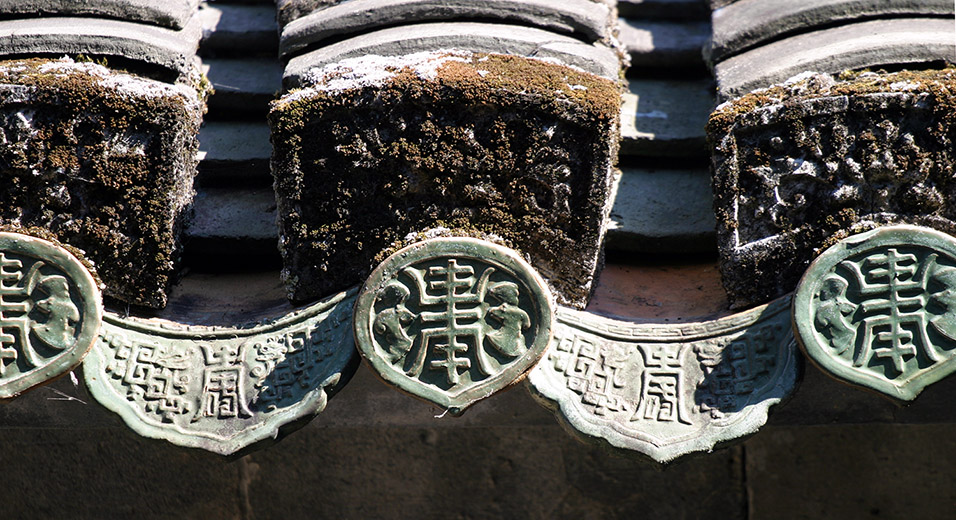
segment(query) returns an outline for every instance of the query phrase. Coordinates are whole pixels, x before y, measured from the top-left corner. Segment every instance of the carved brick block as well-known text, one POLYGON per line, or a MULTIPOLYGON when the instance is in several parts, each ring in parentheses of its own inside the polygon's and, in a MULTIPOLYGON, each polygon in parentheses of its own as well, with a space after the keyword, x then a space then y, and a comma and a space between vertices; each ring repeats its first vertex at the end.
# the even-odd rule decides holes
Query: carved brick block
POLYGON ((192 197, 192 181, 196 167, 197 135, 203 109, 201 94, 196 87, 163 83, 113 71, 91 63, 76 63, 66 59, 9 61, 0 63, 0 196, 0 224, 25 228, 42 228, 66 244, 82 249, 106 285, 105 294, 129 303, 154 307, 164 306, 178 253, 178 236, 185 209, 192 197))
POLYGON ((909 222, 956 234, 956 181, 953 177, 956 99, 956 69, 942 71, 850 74, 839 80, 827 75, 810 75, 783 85, 756 92, 720 106, 712 116, 707 130, 713 147, 712 166, 722 279, 735 308, 763 302, 793 290, 810 261, 820 252, 840 238, 884 223, 909 222))
POLYGON ((285 263, 284 274, 292 300, 305 301, 361 282, 383 257, 380 253, 399 244, 409 234, 437 227, 465 230, 467 234, 494 234, 512 243, 548 281, 561 303, 581 308, 587 303, 601 259, 601 250, 610 204, 611 176, 617 152, 620 93, 619 83, 548 62, 512 56, 438 52, 387 58, 375 56, 344 61, 309 73, 310 88, 290 93, 274 104, 270 117, 274 140, 273 171, 279 211, 280 247, 285 263))

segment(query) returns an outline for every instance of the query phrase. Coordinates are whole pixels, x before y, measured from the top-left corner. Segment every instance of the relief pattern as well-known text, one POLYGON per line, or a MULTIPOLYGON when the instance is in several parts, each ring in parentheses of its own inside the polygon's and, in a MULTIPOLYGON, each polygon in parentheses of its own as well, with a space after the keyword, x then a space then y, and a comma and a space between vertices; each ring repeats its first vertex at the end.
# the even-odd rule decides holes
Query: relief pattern
POLYGON ((411 247, 412 254, 400 252, 389 258, 373 273, 360 296, 355 326, 360 350, 382 377, 403 389, 459 413, 473 401, 512 383, 528 369, 543 351, 550 333, 550 297, 544 284, 522 260, 502 247, 472 239, 434 239, 411 247))
POLYGON ((100 324, 100 293, 92 277, 78 260, 65 250, 46 241, 13 233, 0 233, 0 398, 13 397, 32 387, 49 381, 78 365, 86 354, 96 337, 100 324))
POLYGON ((847 239, 826 251, 812 264, 798 290, 795 321, 801 342, 810 357, 840 379, 874 389, 895 398, 906 400, 914 398, 923 387, 956 369, 956 362, 950 362, 956 355, 956 239, 934 230, 912 226, 889 226, 847 239))
POLYGON ((176 444, 201 448, 225 455, 231 454, 259 441, 275 437, 284 424, 313 416, 324 409, 330 392, 340 387, 351 377, 357 359, 348 327, 354 294, 342 294, 272 322, 246 328, 164 327, 107 314, 101 337, 85 366, 87 382, 92 394, 104 405, 120 414, 133 429, 146 436, 165 439, 176 444))
POLYGON ((789 297, 765 306, 720 320, 696 324, 660 325, 630 323, 563 309, 558 312, 555 336, 541 363, 531 373, 528 379, 535 394, 557 410, 583 437, 603 439, 615 447, 635 450, 663 463, 691 452, 711 450, 715 444, 751 434, 766 421, 768 408, 793 391, 796 378, 796 363, 787 309, 789 297))

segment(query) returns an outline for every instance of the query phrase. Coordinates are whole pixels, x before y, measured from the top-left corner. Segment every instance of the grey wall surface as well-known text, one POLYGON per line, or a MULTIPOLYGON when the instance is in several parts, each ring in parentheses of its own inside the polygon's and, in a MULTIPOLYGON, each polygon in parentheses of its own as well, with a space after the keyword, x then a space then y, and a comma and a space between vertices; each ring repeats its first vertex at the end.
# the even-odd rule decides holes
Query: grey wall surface
POLYGON ((0 436, 4 485, 0 490, 3 518, 138 518, 257 519, 288 518, 477 519, 510 518, 550 519, 685 518, 691 519, 952 518, 956 504, 956 445, 953 424, 906 424, 771 425, 742 444, 676 463, 662 470, 639 459, 612 454, 574 439, 520 387, 478 404, 461 418, 435 417, 439 410, 387 388, 364 367, 318 419, 275 445, 230 462, 216 456, 138 437, 66 379, 55 386, 72 401, 47 388, 37 389, 6 409, 0 436))

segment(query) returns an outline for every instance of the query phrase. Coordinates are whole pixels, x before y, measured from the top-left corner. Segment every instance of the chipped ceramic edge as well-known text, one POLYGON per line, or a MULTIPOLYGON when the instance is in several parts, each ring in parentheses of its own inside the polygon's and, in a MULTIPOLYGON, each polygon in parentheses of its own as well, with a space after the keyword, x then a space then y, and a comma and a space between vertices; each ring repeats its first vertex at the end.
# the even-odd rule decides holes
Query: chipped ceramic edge
POLYGON ((332 374, 296 406, 270 417, 268 421, 242 431, 243 438, 217 436, 207 432, 184 431, 180 428, 173 429, 179 438, 170 438, 169 427, 156 426, 144 420, 132 406, 125 406, 126 398, 115 391, 112 386, 97 382, 97 375, 105 374, 105 360, 100 352, 104 333, 111 327, 124 331, 183 340, 201 335, 204 339, 234 339, 281 331, 285 327, 302 323, 324 312, 340 312, 343 316, 343 326, 347 327, 358 289, 354 288, 272 320, 263 320, 257 324, 241 328, 193 326, 164 321, 160 322, 120 316, 107 311, 104 316, 100 339, 91 350, 84 363, 84 379, 91 394, 101 405, 118 414, 129 427, 142 436, 166 441, 179 446, 203 449, 224 456, 229 456, 262 442, 277 439, 288 425, 313 418, 325 409, 329 398, 349 381, 357 368, 358 355, 354 347, 351 334, 345 333, 347 345, 339 345, 335 367, 331 370, 332 374))
MULTIPOLYGON (((775 371, 772 385, 765 386, 758 402, 749 401, 739 412, 735 412, 733 420, 723 424, 717 434, 694 437, 674 443, 657 444, 632 438, 617 431, 610 424, 600 425, 600 434, 585 433, 581 428, 594 429, 596 424, 587 420, 567 398, 566 392, 549 390, 544 371, 544 360, 555 344, 550 345, 538 366, 530 372, 526 382, 533 397, 556 414, 561 422, 566 424, 575 436, 583 441, 609 445, 615 448, 641 453, 661 464, 669 463, 681 457, 701 452, 710 453, 721 444, 742 439, 755 433, 766 424, 771 407, 789 398, 795 388, 800 371, 796 343, 789 331, 779 347, 786 350, 786 364, 775 371)), ((773 319, 789 311, 791 296, 787 295, 767 304, 730 316, 710 321, 669 325, 636 323, 613 319, 561 307, 556 314, 557 325, 574 329, 580 327, 593 334, 624 342, 651 341, 696 341, 739 332, 762 321, 773 319), (596 322, 616 327, 611 333, 593 331, 586 327, 588 322, 596 322), (671 337, 661 339, 661 333, 671 337)))

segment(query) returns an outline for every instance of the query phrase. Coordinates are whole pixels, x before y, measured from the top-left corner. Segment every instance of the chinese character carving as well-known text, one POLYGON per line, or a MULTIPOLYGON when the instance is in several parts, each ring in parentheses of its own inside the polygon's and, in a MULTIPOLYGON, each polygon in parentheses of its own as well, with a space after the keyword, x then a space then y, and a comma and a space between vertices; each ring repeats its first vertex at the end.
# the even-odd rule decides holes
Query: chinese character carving
POLYGON ((912 400, 925 386, 956 369, 950 361, 956 354, 956 260, 956 240, 946 234, 913 226, 890 226, 848 238, 827 250, 811 264, 796 294, 794 320, 801 344, 810 356, 833 375, 845 381, 865 386, 898 399, 912 400))
POLYGON ((682 366, 681 355, 682 345, 662 343, 648 346, 640 350, 646 355, 643 391, 640 409, 637 416, 646 419, 667 422, 678 422, 690 424, 683 409, 684 393, 681 388, 684 384, 684 371, 682 366))
POLYGON ((597 437, 616 447, 638 451, 662 463, 688 453, 712 449, 715 444, 751 434, 766 421, 768 409, 794 390, 796 378, 796 358, 789 325, 788 298, 740 314, 700 324, 660 325, 631 323, 560 308, 554 338, 543 362, 534 367, 528 379, 535 394, 557 410, 583 437, 597 437))
POLYGON ((713 419, 721 419, 728 413, 733 413, 742 409, 760 383, 775 372, 779 355, 773 348, 780 337, 786 337, 788 328, 782 322, 772 324, 753 327, 748 333, 733 340, 728 345, 721 341, 702 342, 695 345, 694 350, 704 372, 704 380, 699 384, 696 396, 699 410, 710 414, 713 419))
POLYGON ((355 294, 344 293, 295 313, 251 327, 238 328, 190 327, 167 324, 161 326, 106 314, 101 340, 93 349, 84 366, 84 373, 92 395, 105 406, 119 413, 131 427, 142 435, 165 439, 179 445, 202 448, 227 456, 258 442, 275 438, 285 424, 315 415, 323 410, 330 394, 343 385, 353 373, 357 359, 348 323, 355 294))
POLYGON ((525 262, 505 248, 477 239, 429 239, 390 256, 370 277, 359 297, 355 323, 359 349, 384 378, 403 389, 458 413, 475 401, 511 384, 533 365, 544 349, 550 336, 551 301, 546 286, 525 262))
POLYGON ((12 397, 32 387, 55 378, 79 364, 95 340, 100 324, 100 293, 91 275, 81 263, 69 252, 47 241, 13 233, 0 233, 0 398, 12 397))

